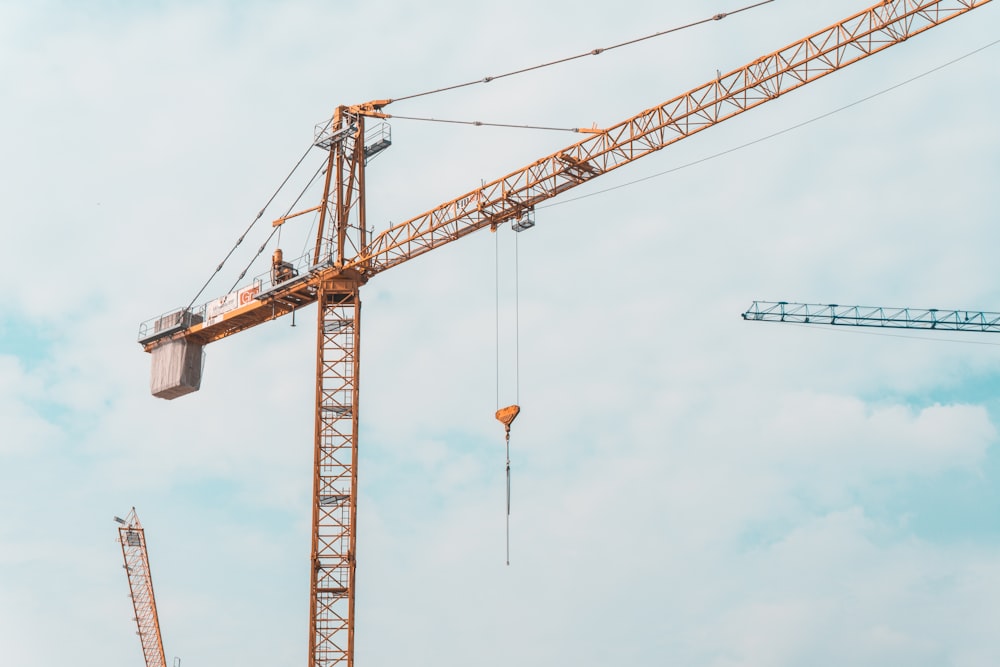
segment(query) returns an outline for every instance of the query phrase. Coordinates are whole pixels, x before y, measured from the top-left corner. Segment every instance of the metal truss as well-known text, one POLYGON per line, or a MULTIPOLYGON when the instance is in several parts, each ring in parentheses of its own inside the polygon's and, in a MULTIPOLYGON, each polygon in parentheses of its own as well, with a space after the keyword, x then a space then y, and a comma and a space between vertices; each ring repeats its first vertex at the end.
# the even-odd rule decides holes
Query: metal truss
POLYGON ((316 386, 314 487, 312 508, 313 520, 309 667, 353 666, 355 579, 355 530, 357 499, 357 475, 358 391, 360 302, 358 292, 360 281, 342 277, 321 282, 319 296, 317 369, 316 386))

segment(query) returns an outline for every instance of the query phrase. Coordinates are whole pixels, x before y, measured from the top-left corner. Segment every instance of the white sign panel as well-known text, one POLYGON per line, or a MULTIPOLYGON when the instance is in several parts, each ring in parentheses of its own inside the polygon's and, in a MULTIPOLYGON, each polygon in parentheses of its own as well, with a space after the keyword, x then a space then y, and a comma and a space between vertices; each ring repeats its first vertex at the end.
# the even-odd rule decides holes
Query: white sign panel
POLYGON ((235 308, 238 302, 238 293, 234 292, 218 298, 208 303, 206 309, 206 324, 211 325, 221 321, 225 313, 235 308))

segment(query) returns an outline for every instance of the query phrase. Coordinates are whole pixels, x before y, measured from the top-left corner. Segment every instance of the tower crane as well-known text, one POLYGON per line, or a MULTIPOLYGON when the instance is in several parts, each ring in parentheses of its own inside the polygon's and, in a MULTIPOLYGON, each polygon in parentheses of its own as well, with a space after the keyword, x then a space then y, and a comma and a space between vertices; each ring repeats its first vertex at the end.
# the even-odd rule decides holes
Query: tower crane
POLYGON ((124 564, 128 579, 138 635, 142 646, 146 667, 166 667, 166 663, 154 594, 144 531, 133 506, 124 519, 116 516, 115 520, 119 525, 119 539, 122 549, 124 564))
MULTIPOLYGON (((392 98, 336 107, 331 120, 316 135, 315 146, 326 152, 324 189, 318 205, 273 220, 278 228, 297 216, 311 214, 317 218, 315 240, 310 253, 296 264, 275 252, 270 273, 205 305, 173 310, 140 325, 139 342, 152 356, 152 394, 171 400, 200 388, 204 346, 316 303, 318 310, 315 393, 315 412, 308 665, 312 667, 353 666, 354 656, 358 433, 358 396, 361 287, 378 274, 481 229, 495 230, 506 222, 517 232, 534 225, 534 208, 542 202, 769 101, 983 5, 990 0, 881 0, 872 6, 819 31, 605 129, 587 129, 588 137, 371 236, 366 217, 366 163, 392 143, 384 123, 393 116, 385 111, 392 98)), ((512 411, 497 415, 502 422, 512 411)))
POLYGON ((849 306, 780 302, 754 301, 750 308, 742 314, 743 319, 751 321, 780 322, 837 326, 849 326, 946 331, 974 331, 1000 333, 1000 313, 979 311, 874 307, 853 305, 849 306))

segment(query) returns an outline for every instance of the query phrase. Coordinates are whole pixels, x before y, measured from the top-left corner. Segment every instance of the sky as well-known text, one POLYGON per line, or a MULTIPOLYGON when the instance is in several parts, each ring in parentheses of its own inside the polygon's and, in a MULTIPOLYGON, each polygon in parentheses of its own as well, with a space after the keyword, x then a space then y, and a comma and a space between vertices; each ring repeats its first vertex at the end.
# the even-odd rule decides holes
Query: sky
MULTIPOLYGON (((1000 342, 986 334, 883 332, 743 322, 739 316, 754 300, 1000 310, 996 276, 1000 70, 995 42, 1000 8, 993 3, 539 206, 533 230, 475 234, 374 277, 363 289, 356 656, 358 665, 684 665, 689 667, 990 666, 1000 663, 1000 399, 1000 342), (505 565, 504 447, 495 407, 516 401, 522 408, 511 435, 510 566, 505 565)), ((136 342, 139 323, 190 302, 337 105, 409 95, 574 55, 740 8, 742 3, 638 0, 623 10, 592 2, 415 3, 295 0, 125 3, 0 0, 0 181, 5 205, 0 328, 0 646, 3 664, 28 667, 134 665, 142 661, 114 520, 134 506, 145 527, 166 652, 184 665, 296 666, 306 663, 315 332, 313 308, 208 346, 202 391, 170 402, 149 396, 149 357, 136 342)), ((397 115, 572 128, 611 125, 864 9, 858 2, 795 3, 779 0, 752 11, 572 63, 388 106, 397 115)), ((394 120, 391 147, 367 167, 368 220, 377 229, 407 219, 580 139, 576 134, 394 120)), ((203 300, 225 294, 262 239, 257 235, 206 290, 203 300)), ((287 256, 304 249, 307 221, 282 238, 287 256)))

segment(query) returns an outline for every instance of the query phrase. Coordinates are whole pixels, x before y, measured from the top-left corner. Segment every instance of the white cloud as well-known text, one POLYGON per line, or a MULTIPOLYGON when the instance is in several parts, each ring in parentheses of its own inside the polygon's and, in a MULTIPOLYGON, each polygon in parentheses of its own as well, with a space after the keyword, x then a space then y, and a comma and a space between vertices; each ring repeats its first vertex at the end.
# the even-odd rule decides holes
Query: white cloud
POLYGON ((58 439, 59 431, 57 427, 45 418, 43 403, 48 398, 44 384, 40 379, 29 374, 15 357, 0 355, 0 422, 3 432, 0 441, 0 454, 13 457, 30 453, 33 450, 45 450, 58 439))
MULTIPOLYGON (((922 509, 911 488, 994 476, 996 430, 987 400, 997 369, 989 348, 744 323, 737 315, 755 297, 987 309, 994 298, 995 95, 989 51, 870 103, 719 159, 607 194, 537 210, 538 227, 520 237, 520 401, 524 409, 513 429, 512 567, 504 567, 503 429, 496 422, 493 235, 475 235, 371 280, 364 293, 358 664, 394 663, 783 665, 994 664, 996 531, 983 525, 962 543, 925 535, 907 519, 922 509)), ((336 3, 215 4, 122 10, 0 4, 0 100, 9 115, 0 132, 7 154, 0 176, 8 186, 3 305, 19 338, 52 332, 30 355, 3 349, 0 365, 0 642, 11 665, 104 664, 139 658, 110 515, 136 505, 147 527, 168 651, 190 664, 294 662, 305 650, 315 330, 312 312, 210 345, 202 392, 170 403, 147 396, 148 359, 133 341, 137 322, 188 301, 310 140, 312 126, 337 104, 405 94, 597 47, 704 16, 704 8, 641 3, 625 14, 561 0, 544 8, 519 0, 505 7, 336 3), (49 642, 53 599, 60 600, 62 642, 49 642)), ((390 106, 400 114, 573 126, 614 122, 856 10, 845 1, 751 12, 548 72, 390 106)), ((414 215, 578 137, 395 122, 393 148, 369 166, 369 222, 377 227, 414 215)), ((992 41, 989 5, 962 19, 587 186, 579 194, 657 173, 791 126, 992 41)), ((501 404, 511 401, 510 283, 505 286, 501 404)), ((247 257, 241 257, 204 296, 226 291, 247 257)), ((284 247, 301 248, 306 225, 285 231, 284 247)), ((502 230, 501 261, 510 266, 509 230, 502 230)), ((255 252, 265 228, 244 243, 255 252)))

